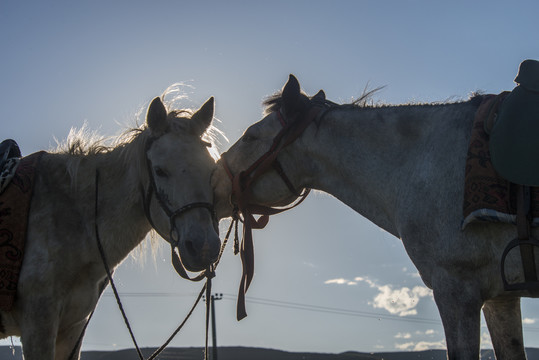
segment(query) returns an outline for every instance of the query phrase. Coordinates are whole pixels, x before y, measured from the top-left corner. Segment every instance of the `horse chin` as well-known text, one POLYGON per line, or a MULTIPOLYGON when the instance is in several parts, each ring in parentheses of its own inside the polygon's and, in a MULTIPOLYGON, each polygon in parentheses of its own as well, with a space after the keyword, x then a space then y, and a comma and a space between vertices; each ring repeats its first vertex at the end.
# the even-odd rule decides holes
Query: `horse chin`
POLYGON ((273 207, 284 207, 289 205, 293 203, 297 198, 296 196, 287 194, 287 195, 277 200, 273 199, 260 199, 266 201, 260 201, 260 203, 266 206, 273 207))
POLYGON ((289 205, 294 202, 297 198, 286 186, 274 186, 275 181, 282 182, 281 178, 275 178, 278 180, 270 181, 274 178, 262 178, 254 184, 252 190, 253 202, 261 205, 273 207, 281 207, 289 205))
POLYGON ((180 258, 185 269, 192 272, 198 272, 209 268, 217 260, 220 250, 219 241, 210 243, 210 240, 206 240, 201 247, 193 245, 193 242, 189 241, 180 241, 179 250, 180 258))
POLYGON ((194 272, 199 272, 204 270, 209 266, 205 266, 192 263, 190 259, 180 255, 180 256, 182 263, 187 271, 194 272))

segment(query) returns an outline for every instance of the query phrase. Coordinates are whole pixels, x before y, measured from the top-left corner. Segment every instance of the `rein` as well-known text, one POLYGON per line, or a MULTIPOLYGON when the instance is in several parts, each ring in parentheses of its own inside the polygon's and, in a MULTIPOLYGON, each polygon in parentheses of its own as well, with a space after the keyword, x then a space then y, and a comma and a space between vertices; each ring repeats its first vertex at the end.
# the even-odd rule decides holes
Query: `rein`
MULTIPOLYGON (((101 240, 97 223, 98 211, 98 199, 99 195, 98 191, 99 171, 96 169, 95 182, 96 186, 95 195, 95 230, 96 240, 99 251, 107 276, 126 326, 128 330, 140 360, 145 360, 145 359, 139 347, 120 299, 120 297, 112 277, 112 272, 108 264, 108 262, 101 240)), ((157 349, 147 360, 153 360, 164 350, 183 327, 194 311, 204 294, 206 294, 206 299, 211 299, 211 280, 215 275, 215 270, 220 260, 227 243, 227 238, 222 245, 217 261, 200 275, 196 277, 193 281, 198 281, 206 277, 206 282, 199 293, 195 302, 188 313, 185 318, 176 329, 169 337, 162 346, 157 349)), ((77 342, 68 359, 73 359, 77 350, 81 345, 83 336, 95 310, 90 313, 86 323, 79 337, 77 342)), ((206 334, 205 353, 205 359, 208 359, 208 336, 210 307, 211 302, 206 300, 206 334)), ((185 208, 188 210, 190 206, 183 206, 180 210, 185 208)))
MULTIPOLYGON (((206 282, 199 293, 197 298, 185 318, 173 333, 169 337, 147 360, 153 360, 164 350, 183 327, 194 311, 204 294, 206 292, 206 316, 205 359, 208 359, 209 350, 208 343, 209 319, 211 303, 211 280, 215 275, 215 270, 221 258, 228 241, 228 235, 224 240, 217 259, 209 268, 192 278, 188 276, 187 272, 175 250, 178 245, 179 239, 175 239, 175 243, 171 243, 172 263, 177 273, 183 278, 193 281, 199 281, 206 278, 206 282)), ((145 215, 152 227, 162 238, 167 239, 157 228, 152 220, 150 212, 150 205, 153 192, 163 211, 169 216, 170 222, 170 239, 172 241, 175 227, 174 222, 175 218, 190 210, 197 208, 205 208, 209 210, 211 214, 215 224, 217 224, 217 220, 213 204, 204 202, 194 202, 183 206, 176 210, 171 210, 165 200, 157 190, 154 179, 150 160, 147 155, 152 142, 157 138, 151 138, 146 145, 146 160, 150 181, 147 193, 143 197, 145 215)), ((94 226, 97 246, 107 275, 107 279, 111 286, 119 308, 140 360, 145 360, 136 340, 120 299, 119 294, 114 283, 112 275, 101 240, 97 221, 98 217, 99 182, 99 172, 96 168, 95 179, 95 185, 94 226)), ((95 308, 90 314, 68 359, 73 360, 82 343, 82 340, 88 325, 95 311, 95 308)))
POLYGON ((232 195, 235 199, 233 219, 225 239, 227 239, 233 226, 235 226, 235 244, 238 244, 237 228, 239 220, 243 222, 243 229, 241 246, 236 245, 236 253, 239 251, 243 269, 238 295, 237 310, 237 320, 241 320, 247 316, 245 304, 245 295, 254 276, 254 249, 252 233, 252 229, 262 229, 268 224, 270 215, 274 215, 296 207, 306 198, 311 189, 305 189, 299 193, 284 172, 277 158, 281 151, 300 137, 309 125, 317 119, 321 119, 328 109, 318 105, 313 105, 303 113, 298 115, 287 122, 280 110, 276 112, 282 128, 274 138, 270 149, 259 158, 247 169, 237 174, 233 174, 225 160, 225 153, 221 157, 223 166, 232 183, 232 195), (254 204, 252 190, 253 183, 261 176, 272 169, 276 171, 289 189, 299 200, 287 207, 279 208, 254 204), (240 212, 243 216, 243 220, 239 217, 240 212), (260 215, 258 219, 254 215, 260 215))

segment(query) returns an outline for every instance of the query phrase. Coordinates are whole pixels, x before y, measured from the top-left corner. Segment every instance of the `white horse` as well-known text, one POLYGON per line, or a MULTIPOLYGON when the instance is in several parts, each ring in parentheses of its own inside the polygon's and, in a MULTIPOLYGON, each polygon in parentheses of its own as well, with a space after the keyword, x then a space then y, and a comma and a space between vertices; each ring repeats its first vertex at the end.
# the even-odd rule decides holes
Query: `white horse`
POLYGON ((213 211, 213 191, 209 180, 216 164, 207 150, 207 143, 201 138, 212 122, 215 101, 211 97, 198 111, 182 110, 167 111, 160 98, 155 98, 149 107, 145 126, 131 132, 128 140, 115 147, 103 147, 99 142, 81 149, 82 139, 73 140, 69 150, 43 155, 36 171, 36 179, 29 218, 26 246, 15 302, 10 312, 0 312, 0 337, 20 336, 25 360, 66 360, 74 351, 74 359, 80 358, 80 338, 83 334, 88 316, 95 308, 99 298, 107 283, 107 277, 97 244, 96 237, 100 238, 106 258, 111 269, 118 265, 145 237, 153 226, 166 240, 179 247, 181 258, 186 268, 193 271, 204 270, 217 259, 220 247, 216 218, 213 211))
MULTIPOLYGON (((212 178, 216 193, 216 207, 219 219, 232 215, 232 204, 238 203, 240 187, 247 187, 243 203, 271 206, 288 204, 297 198, 297 189, 308 188, 317 189, 331 194, 377 225, 402 240, 406 250, 426 285, 431 288, 443 322, 449 359, 478 359, 480 344, 480 312, 483 308, 497 359, 525 359, 520 304, 520 296, 531 296, 530 292, 505 292, 500 273, 500 261, 507 244, 516 237, 516 227, 510 224, 474 223, 461 230, 465 164, 474 115, 479 106, 475 100, 444 104, 387 106, 343 105, 332 104, 311 123, 297 139, 279 150, 277 158, 283 171, 268 167, 260 171, 251 165, 275 145, 274 138, 288 121, 294 121, 294 116, 307 110, 314 101, 326 101, 322 91, 311 99, 302 94, 297 80, 291 75, 282 92, 267 101, 266 117, 246 130, 243 136, 218 160, 221 165, 212 178), (234 180, 234 194, 230 177, 236 177, 251 166, 239 182, 234 180), (286 174, 284 179, 278 173, 286 174)), ((506 272, 508 281, 523 281, 522 266, 516 253, 507 257, 506 272)), ((279 143, 288 141, 286 135, 279 143)), ((257 166, 266 166, 260 160, 257 166)))

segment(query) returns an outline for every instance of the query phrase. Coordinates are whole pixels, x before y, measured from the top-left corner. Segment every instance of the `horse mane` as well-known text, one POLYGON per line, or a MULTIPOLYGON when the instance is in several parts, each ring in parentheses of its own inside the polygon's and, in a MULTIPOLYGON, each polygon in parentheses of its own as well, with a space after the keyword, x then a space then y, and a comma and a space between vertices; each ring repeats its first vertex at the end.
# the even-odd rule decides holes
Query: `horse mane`
MULTIPOLYGON (((349 103, 339 104, 333 102, 329 100, 322 101, 321 104, 325 105, 332 109, 336 108, 345 109, 356 109, 379 108, 383 108, 405 106, 434 106, 449 105, 469 102, 473 105, 479 106, 479 105, 485 95, 478 91, 471 93, 467 99, 455 100, 448 100, 439 102, 421 103, 413 103, 397 104, 375 103, 372 101, 373 95, 384 88, 386 86, 382 86, 371 90, 366 87, 361 95, 356 99, 349 103)), ((264 111, 264 116, 276 111, 280 110, 283 103, 282 96, 282 90, 268 97, 263 101, 264 111)), ((314 96, 310 97, 301 90, 300 97, 300 101, 307 105, 314 96)))
MULTIPOLYGON (((94 159, 98 156, 115 153, 122 166, 121 172, 131 165, 135 167, 136 175, 145 176, 145 169, 144 155, 146 143, 151 136, 151 132, 147 126, 145 117, 147 106, 140 108, 134 117, 135 127, 129 128, 116 137, 105 137, 94 131, 89 130, 86 122, 80 129, 72 128, 63 143, 56 140, 57 147, 49 152, 54 154, 63 155, 66 162, 67 171, 70 175, 73 187, 77 181, 80 164, 83 159, 94 159)), ((180 101, 184 103, 187 98, 182 88, 186 85, 177 83, 167 88, 161 97, 167 109, 167 116, 171 124, 171 131, 195 131, 190 126, 189 120, 195 112, 189 108, 178 109, 180 101)), ((227 140, 223 133, 212 124, 202 136, 202 140, 210 144, 209 153, 216 161, 219 157, 218 139, 222 137, 227 140)))
MULTIPOLYGON (((371 101, 374 94, 384 88, 383 86, 370 90, 366 87, 360 97, 347 104, 338 104, 327 99, 321 100, 317 99, 316 102, 329 107, 351 107, 355 108, 374 107, 371 101)), ((283 102, 282 97, 282 91, 280 91, 272 95, 271 95, 263 101, 264 111, 264 116, 265 116, 272 112, 278 111, 281 107, 283 102)), ((300 97, 300 101, 306 105, 313 100, 314 96, 310 97, 305 93, 301 90, 300 97)))
MULTIPOLYGON (((61 142, 55 139, 57 144, 56 149, 49 151, 52 153, 68 155, 76 157, 84 157, 112 152, 113 150, 123 148, 122 153, 127 154, 126 145, 138 140, 143 142, 142 147, 150 136, 144 116, 147 106, 139 109, 135 116, 136 125, 123 131, 118 137, 105 137, 94 131, 89 130, 86 121, 81 128, 71 128, 69 133, 65 141, 61 142)), ((190 131, 189 122, 183 121, 190 119, 194 113, 192 109, 184 108, 180 109, 176 108, 178 102, 188 99, 181 87, 187 86, 178 82, 165 90, 161 97, 163 99, 168 112, 167 117, 172 124, 173 130, 190 131), (172 99, 164 99, 171 94, 173 95, 172 99)), ((219 156, 217 148, 220 143, 218 139, 221 137, 227 140, 223 132, 213 125, 211 125, 202 136, 202 140, 210 144, 210 153, 216 160, 219 156)))

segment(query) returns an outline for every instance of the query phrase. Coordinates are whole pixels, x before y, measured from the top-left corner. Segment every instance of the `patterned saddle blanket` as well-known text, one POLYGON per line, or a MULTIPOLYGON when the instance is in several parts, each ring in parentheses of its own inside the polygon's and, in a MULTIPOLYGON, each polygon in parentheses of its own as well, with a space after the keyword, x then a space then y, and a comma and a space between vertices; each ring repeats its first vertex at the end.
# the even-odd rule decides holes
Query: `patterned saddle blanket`
MULTIPOLYGON (((475 117, 467 157, 465 173, 465 187, 463 207, 463 216, 462 229, 472 222, 481 221, 490 221, 516 224, 517 203, 516 196, 517 186, 499 175, 492 164, 489 146, 488 124, 503 99, 504 94, 497 95, 485 95, 475 117)), ((533 218, 532 226, 539 226, 539 188, 532 186, 531 214, 533 218)))
POLYGON ((23 158, 13 158, 6 161, 2 170, 2 187, 0 193, 0 310, 9 311, 12 307, 15 297, 23 258, 28 220, 36 168, 39 161, 44 152, 38 152, 23 158))

